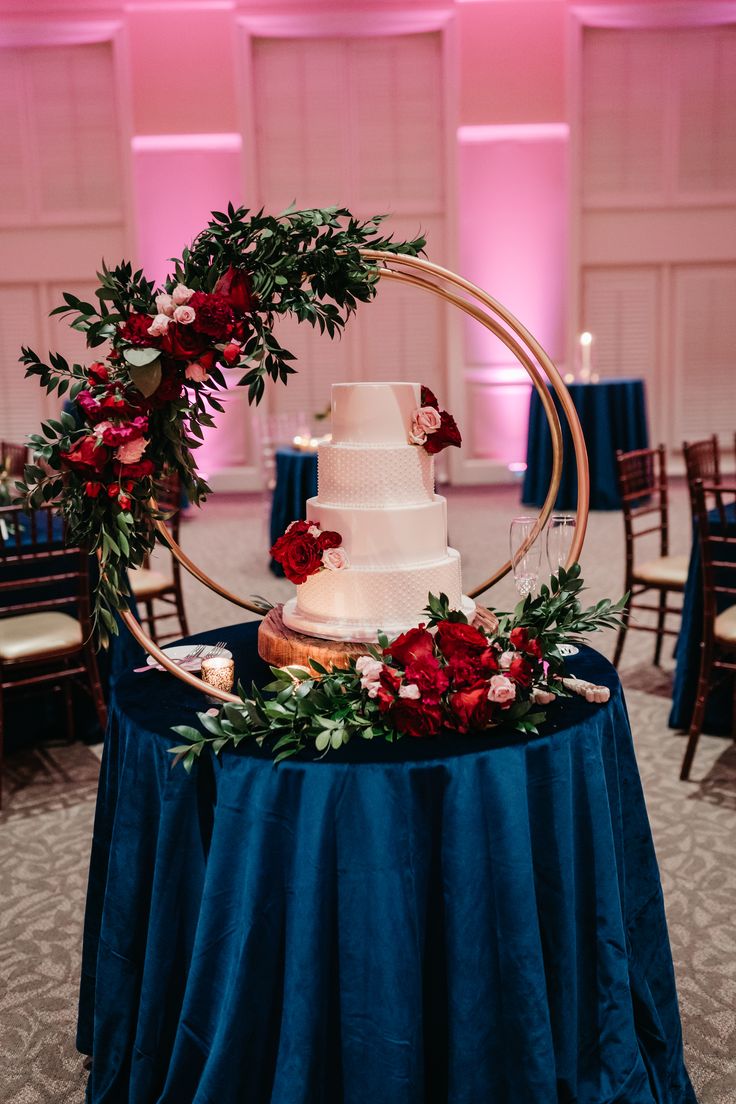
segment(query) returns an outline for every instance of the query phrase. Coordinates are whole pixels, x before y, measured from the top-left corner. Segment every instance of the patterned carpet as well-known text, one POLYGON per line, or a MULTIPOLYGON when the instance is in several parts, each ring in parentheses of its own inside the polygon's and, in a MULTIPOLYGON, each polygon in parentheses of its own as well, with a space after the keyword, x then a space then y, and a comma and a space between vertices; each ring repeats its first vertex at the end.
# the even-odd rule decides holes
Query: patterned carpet
MULTIPOLYGON (((27 748, 8 757, 5 770, 4 809, 0 817, 0 1102, 6 1104, 82 1104, 86 1072, 74 1044, 81 930, 98 766, 97 749, 74 745, 27 748)), ((661 871, 681 1003, 686 1059, 700 1104, 733 1104, 736 1099, 736 914, 736 747, 728 740, 704 737, 695 760, 694 783, 682 784, 677 779, 685 741, 667 728, 672 662, 662 672, 649 667, 652 639, 641 632, 627 642, 622 673, 661 871)), ((183 545, 225 584, 242 593, 264 593, 275 599, 286 588, 268 577, 255 540, 238 539, 261 526, 262 506, 258 500, 223 500, 209 507, 206 519, 185 526, 183 545)), ((479 578, 489 553, 500 559, 506 542, 507 516, 519 511, 512 491, 480 492, 453 492, 450 504, 451 532, 469 534, 466 544, 453 537, 463 553, 467 579, 479 578)), ((621 561, 620 515, 593 515, 584 564, 592 596, 620 591, 621 561)), ((234 612, 194 590, 188 597, 192 630, 232 622, 234 612)), ((676 494, 673 513, 682 543, 674 551, 686 551, 685 495, 676 494)), ((504 605, 512 596, 507 589, 496 601, 504 605)), ((611 640, 601 642, 601 649, 610 653, 611 640)))

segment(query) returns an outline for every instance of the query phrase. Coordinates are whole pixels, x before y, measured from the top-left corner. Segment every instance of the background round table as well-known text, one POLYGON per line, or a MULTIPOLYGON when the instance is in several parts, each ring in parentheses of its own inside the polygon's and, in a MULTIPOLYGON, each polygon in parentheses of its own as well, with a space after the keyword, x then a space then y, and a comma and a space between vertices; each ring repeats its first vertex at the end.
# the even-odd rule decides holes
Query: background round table
MULTIPOLYGON (((590 468, 590 508, 602 510, 620 509, 615 456, 616 450, 629 451, 649 447, 644 384, 642 380, 615 379, 594 383, 571 383, 568 388, 580 420, 588 453, 590 468)), ((552 466, 552 442, 546 416, 536 390, 531 390, 527 451, 527 464, 522 493, 522 503, 533 506, 542 506, 550 483, 552 466)), ((558 399, 553 396, 562 421, 564 458, 562 479, 555 505, 556 510, 574 510, 577 506, 577 470, 571 436, 558 399)))
MULTIPOLYGON (((284 447, 276 450, 276 484, 273 492, 270 522, 270 548, 274 544, 277 538, 283 534, 290 522, 305 519, 307 499, 317 494, 317 452, 284 447)), ((270 565, 272 573, 280 577, 284 574, 283 567, 272 559, 270 565)))
MULTIPOLYGON (((192 723, 203 698, 163 673, 130 674, 117 681, 101 771, 85 923, 78 1047, 93 1056, 87 1101, 96 1104, 523 1104, 695 1104, 683 1062, 679 1015, 658 871, 620 686, 611 665, 587 648, 574 662, 577 671, 611 686, 611 703, 596 707, 576 698, 556 713, 538 739, 443 736, 429 742, 407 738, 390 745, 357 741, 326 759, 307 756, 275 766, 267 753, 251 746, 199 761, 191 776, 171 765, 172 723, 192 723)), ((242 679, 269 677, 256 652, 256 623, 203 633, 198 640, 227 639, 242 679)))
MULTIPOLYGON (((693 528, 693 540, 686 586, 683 600, 681 624, 676 647, 676 668, 673 686, 672 708, 668 726, 677 729, 689 729, 696 699, 700 666, 700 644, 703 634, 703 597, 700 547, 696 521, 693 528)), ((729 680, 725 680, 712 691, 707 703, 703 726, 703 732, 714 734, 730 734, 732 730, 733 694, 729 680)), ((736 535, 736 504, 727 506, 728 535, 736 535)), ((725 562, 731 560, 736 561, 736 546, 724 545, 718 555, 725 562)), ((720 528, 718 511, 714 509, 709 516, 715 530, 720 528)), ((719 596, 719 613, 729 606, 728 596, 719 596)))

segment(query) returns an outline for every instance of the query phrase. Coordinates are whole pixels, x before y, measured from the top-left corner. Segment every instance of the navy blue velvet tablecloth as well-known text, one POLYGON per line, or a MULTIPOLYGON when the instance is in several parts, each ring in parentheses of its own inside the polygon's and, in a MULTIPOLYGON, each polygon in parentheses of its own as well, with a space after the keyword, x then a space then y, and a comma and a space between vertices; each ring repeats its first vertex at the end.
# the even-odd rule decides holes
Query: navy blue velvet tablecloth
MULTIPOLYGON (((642 380, 605 380, 595 384, 571 383, 568 388, 580 420, 587 448, 590 467, 590 508, 604 510, 620 509, 615 456, 616 450, 628 451, 649 447, 644 384, 642 380)), ((531 390, 527 452, 527 464, 522 493, 522 503, 538 507, 542 505, 548 491, 552 468, 552 441, 545 413, 536 390, 531 390)), ((562 421, 564 457, 562 479, 555 505, 556 510, 574 510, 577 505, 577 470, 571 436, 556 396, 555 402, 562 421)))
MULTIPOLYGON (((270 523, 270 548, 293 520, 305 520, 307 499, 317 494, 317 452, 288 448, 281 448, 276 451, 276 485, 273 493, 270 523)), ((279 577, 283 576, 283 567, 271 559, 270 566, 272 572, 279 577)))
MULTIPOLYGON (((4 704, 6 734, 12 748, 23 742, 66 734, 66 723, 63 703, 57 694, 42 691, 38 686, 33 692, 36 696, 34 707, 29 711, 27 693, 9 693, 4 704)), ((146 655, 116 615, 120 635, 112 637, 109 648, 97 652, 97 663, 104 696, 109 700, 111 687, 122 673, 144 661, 146 655)), ((17 588, 3 599, 10 605, 32 602, 39 594, 36 588, 24 588, 22 580, 37 576, 39 567, 32 562, 6 563, 0 548, 0 578, 18 583, 17 588)), ((60 579, 43 592, 44 597, 62 598, 69 597, 69 605, 59 607, 60 611, 75 615, 76 582, 62 579, 64 573, 76 567, 77 553, 44 562, 44 569, 60 579)), ((74 696, 74 715, 75 737, 91 742, 99 742, 103 737, 91 699, 85 694, 79 693, 74 696)), ((63 549, 63 533, 60 519, 54 518, 49 548, 63 549)), ((98 576, 97 558, 90 558, 90 585, 93 590, 98 576)), ((22 541, 30 540, 30 519, 23 516, 22 541)), ((129 601, 132 611, 137 615, 135 600, 131 597, 129 601)))
MULTIPOLYGON (((676 668, 669 726, 678 729, 689 729, 696 698, 700 663, 700 643, 702 639, 703 605, 701 555, 696 522, 693 532, 693 541, 684 598, 681 625, 676 647, 676 668)), ((730 734, 733 704, 730 682, 726 681, 714 690, 707 703, 703 731, 712 734, 730 734)), ((736 561, 736 546, 724 546, 719 553, 720 559, 736 561)), ((736 506, 731 505, 727 509, 729 532, 736 531, 736 506)), ((710 519, 715 528, 720 528, 717 511, 712 511, 710 519)), ((727 596, 722 596, 719 613, 729 605, 727 596)))
MULTIPOLYGON (((536 739, 444 736, 433 741, 357 742, 327 758, 304 757, 275 766, 267 753, 251 747, 198 761, 191 776, 171 766, 172 724, 192 722, 203 699, 166 674, 125 675, 116 685, 101 771, 85 923, 77 1047, 94 1056, 87 1090, 90 1104, 625 1104, 692 1104, 695 1100, 683 1063, 679 1014, 659 876, 620 686, 611 665, 587 648, 574 662, 576 670, 612 687, 611 703, 595 707, 575 698, 536 739)), ((255 623, 200 635, 197 640, 227 639, 241 679, 268 677, 256 651, 255 623)))

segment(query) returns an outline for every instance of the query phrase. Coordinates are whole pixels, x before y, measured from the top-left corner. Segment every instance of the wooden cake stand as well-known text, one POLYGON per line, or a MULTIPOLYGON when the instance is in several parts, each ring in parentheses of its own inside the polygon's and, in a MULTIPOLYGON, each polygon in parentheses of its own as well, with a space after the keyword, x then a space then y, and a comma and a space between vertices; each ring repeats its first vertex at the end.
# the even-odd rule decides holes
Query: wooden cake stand
MULTIPOLYGON (((315 660, 329 670, 335 667, 346 668, 348 661, 368 653, 368 648, 365 642, 332 641, 298 633, 284 625, 282 617, 282 604, 272 608, 262 621, 258 631, 258 651, 263 660, 273 666, 280 667, 296 665, 306 667, 310 658, 315 660)), ((489 610, 478 605, 473 623, 493 633, 498 627, 498 618, 489 610)))

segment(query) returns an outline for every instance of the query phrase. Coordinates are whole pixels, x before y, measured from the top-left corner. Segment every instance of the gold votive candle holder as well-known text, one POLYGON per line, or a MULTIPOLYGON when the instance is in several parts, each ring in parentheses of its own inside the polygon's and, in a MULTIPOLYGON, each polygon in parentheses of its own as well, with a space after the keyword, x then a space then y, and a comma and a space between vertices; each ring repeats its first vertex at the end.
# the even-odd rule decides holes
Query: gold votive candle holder
POLYGON ((201 667, 201 676, 203 680, 216 689, 229 692, 234 688, 234 661, 232 657, 222 656, 212 656, 202 660, 201 667))

